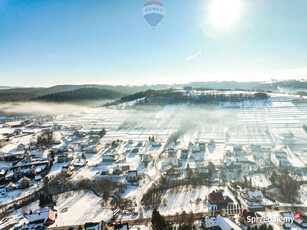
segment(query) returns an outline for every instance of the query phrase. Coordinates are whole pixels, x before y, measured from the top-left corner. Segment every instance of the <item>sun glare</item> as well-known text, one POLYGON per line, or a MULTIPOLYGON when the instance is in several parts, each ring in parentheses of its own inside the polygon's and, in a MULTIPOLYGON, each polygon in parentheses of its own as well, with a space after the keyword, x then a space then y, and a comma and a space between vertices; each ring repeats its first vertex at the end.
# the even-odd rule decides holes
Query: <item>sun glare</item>
POLYGON ((212 23, 216 26, 222 28, 228 28, 238 21, 242 8, 242 0, 211 0, 210 10, 210 14, 209 18, 212 23))

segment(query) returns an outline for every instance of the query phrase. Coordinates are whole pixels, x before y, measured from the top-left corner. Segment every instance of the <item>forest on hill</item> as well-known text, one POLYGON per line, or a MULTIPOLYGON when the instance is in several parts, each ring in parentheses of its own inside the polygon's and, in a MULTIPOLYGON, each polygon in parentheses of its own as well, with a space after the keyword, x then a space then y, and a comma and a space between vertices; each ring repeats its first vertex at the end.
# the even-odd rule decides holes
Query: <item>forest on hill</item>
POLYGON ((89 88, 81 88, 76 90, 53 93, 38 97, 35 99, 38 100, 44 101, 61 102, 73 101, 82 100, 88 100, 109 99, 114 99, 119 98, 124 95, 123 94, 119 92, 114 91, 105 89, 89 88))

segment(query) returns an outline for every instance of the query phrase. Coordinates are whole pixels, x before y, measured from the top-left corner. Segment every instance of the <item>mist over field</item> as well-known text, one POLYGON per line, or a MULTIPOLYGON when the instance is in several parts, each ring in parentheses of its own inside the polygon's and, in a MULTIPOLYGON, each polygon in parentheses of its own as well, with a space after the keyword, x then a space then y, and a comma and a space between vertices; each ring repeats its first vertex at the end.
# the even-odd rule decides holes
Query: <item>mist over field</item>
POLYGON ((55 115, 68 113, 79 112, 84 110, 88 108, 90 106, 82 105, 77 105, 65 103, 61 103, 41 102, 16 102, 12 103, 4 103, 0 104, 0 113, 1 115, 12 114, 21 115, 19 114, 42 115, 55 115))

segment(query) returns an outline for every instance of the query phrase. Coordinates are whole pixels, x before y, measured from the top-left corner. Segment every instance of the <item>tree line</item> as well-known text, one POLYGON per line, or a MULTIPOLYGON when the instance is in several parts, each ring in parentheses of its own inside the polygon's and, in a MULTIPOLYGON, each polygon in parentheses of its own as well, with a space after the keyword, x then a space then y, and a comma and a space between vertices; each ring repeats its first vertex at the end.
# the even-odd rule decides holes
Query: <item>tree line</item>
POLYGON ((63 102, 70 101, 83 100, 87 100, 108 99, 113 99, 120 98, 123 94, 119 92, 111 90, 94 88, 81 88, 76 90, 68 91, 58 92, 45 95, 39 97, 35 99, 37 100, 48 101, 63 102))

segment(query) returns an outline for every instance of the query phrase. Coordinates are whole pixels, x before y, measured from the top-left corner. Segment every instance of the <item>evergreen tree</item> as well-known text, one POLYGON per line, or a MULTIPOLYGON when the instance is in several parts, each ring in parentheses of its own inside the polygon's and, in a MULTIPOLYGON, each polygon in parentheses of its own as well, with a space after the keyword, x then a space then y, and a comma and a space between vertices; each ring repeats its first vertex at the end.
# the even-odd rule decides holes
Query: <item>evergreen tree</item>
POLYGON ((167 228, 167 224, 163 216, 160 215, 159 211, 156 210, 158 209, 154 209, 152 215, 152 222, 153 226, 157 229, 155 230, 166 230, 167 228))
POLYGON ((107 131, 103 128, 98 134, 101 138, 104 136, 105 136, 106 132, 107 131))

